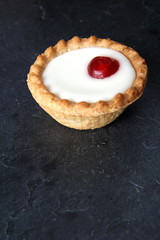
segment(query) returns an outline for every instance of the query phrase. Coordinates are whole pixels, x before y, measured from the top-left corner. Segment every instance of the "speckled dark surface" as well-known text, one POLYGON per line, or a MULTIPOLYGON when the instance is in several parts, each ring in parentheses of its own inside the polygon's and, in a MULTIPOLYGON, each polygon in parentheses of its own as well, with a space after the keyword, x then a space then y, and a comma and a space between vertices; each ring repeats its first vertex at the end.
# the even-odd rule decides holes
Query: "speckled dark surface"
POLYGON ((126 0, 122 1, 114 0, 101 1, 87 1, 4 0, 0 0, 0 79, 1 83, 0 106, 0 240, 7 240, 95 240, 160 240, 160 85, 160 4, 159 0, 151 1, 126 0), (146 59, 149 69, 149 75, 147 87, 142 98, 126 110, 115 122, 103 128, 91 131, 78 131, 67 128, 57 123, 36 104, 27 88, 26 77, 30 66, 38 54, 43 52, 48 46, 53 45, 60 39, 69 39, 75 35, 86 37, 93 35, 103 38, 107 37, 125 44, 134 48, 146 59))

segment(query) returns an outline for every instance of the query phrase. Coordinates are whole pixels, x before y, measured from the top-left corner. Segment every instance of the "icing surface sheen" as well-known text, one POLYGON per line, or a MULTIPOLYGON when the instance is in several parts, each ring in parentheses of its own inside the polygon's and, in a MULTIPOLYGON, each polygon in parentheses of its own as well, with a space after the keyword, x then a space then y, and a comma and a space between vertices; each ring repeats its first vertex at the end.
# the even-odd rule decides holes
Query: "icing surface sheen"
POLYGON ((67 52, 51 60, 44 71, 42 77, 42 81, 49 91, 55 94, 62 99, 67 99, 76 102, 84 101, 92 103, 101 100, 105 101, 110 100, 118 93, 123 93, 130 87, 131 87, 136 75, 135 71, 130 62, 124 55, 117 51, 108 48, 96 47, 90 47, 86 48, 83 48, 67 52), (88 73, 87 69, 88 65, 92 59, 97 56, 103 56, 110 57, 115 59, 119 62, 120 66, 117 72, 111 76, 103 79, 96 79, 91 77, 88 73))

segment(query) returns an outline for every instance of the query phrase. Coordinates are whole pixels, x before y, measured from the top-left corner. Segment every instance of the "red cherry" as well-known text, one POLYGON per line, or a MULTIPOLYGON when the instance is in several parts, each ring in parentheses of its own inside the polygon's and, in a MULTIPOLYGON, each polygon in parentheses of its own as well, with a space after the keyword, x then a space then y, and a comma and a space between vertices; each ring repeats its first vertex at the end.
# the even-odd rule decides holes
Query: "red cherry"
POLYGON ((112 58, 108 57, 99 56, 92 59, 88 66, 88 72, 91 77, 99 79, 103 79, 112 75, 117 72, 118 68, 119 70, 119 65, 120 65, 118 61, 112 58))

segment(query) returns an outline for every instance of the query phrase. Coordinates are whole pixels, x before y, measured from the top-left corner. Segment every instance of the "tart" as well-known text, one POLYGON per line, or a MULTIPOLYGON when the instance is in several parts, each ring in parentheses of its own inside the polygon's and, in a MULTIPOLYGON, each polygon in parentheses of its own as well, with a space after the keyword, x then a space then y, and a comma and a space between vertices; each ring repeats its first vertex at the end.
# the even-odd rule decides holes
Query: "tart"
POLYGON ((144 59, 133 49, 122 44, 108 39, 101 39, 94 36, 87 38, 80 38, 76 36, 68 41, 60 40, 55 46, 47 48, 43 54, 39 55, 34 63, 30 68, 27 81, 29 89, 33 97, 40 106, 58 122, 68 127, 78 129, 93 129, 102 127, 110 123, 118 117, 126 108, 140 97, 143 93, 147 78, 147 66, 144 59))

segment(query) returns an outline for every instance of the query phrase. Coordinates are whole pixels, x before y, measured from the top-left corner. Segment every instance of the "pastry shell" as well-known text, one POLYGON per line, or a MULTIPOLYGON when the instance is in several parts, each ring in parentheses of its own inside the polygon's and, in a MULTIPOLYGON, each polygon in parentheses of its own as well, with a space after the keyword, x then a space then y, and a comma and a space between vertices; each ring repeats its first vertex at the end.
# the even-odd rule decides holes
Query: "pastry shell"
POLYGON ((117 118, 125 109, 128 106, 138 99, 143 93, 147 78, 147 66, 144 59, 133 49, 122 44, 109 39, 101 39, 94 36, 87 38, 81 38, 76 36, 68 41, 60 40, 55 46, 47 48, 43 54, 39 55, 34 63, 30 68, 27 81, 29 89, 33 97, 40 106, 57 121, 62 124, 68 127, 78 129, 93 129, 102 127, 108 124, 117 118), (54 58, 66 52, 82 48, 86 48, 89 47, 101 47, 110 48, 120 52, 126 56, 130 61, 136 72, 136 76, 132 86, 123 93, 119 93, 112 99, 108 101, 99 101, 94 103, 90 103, 83 101, 78 103, 70 101, 66 99, 61 99, 56 95, 50 92, 49 91, 42 81, 42 74, 47 64, 54 58))

